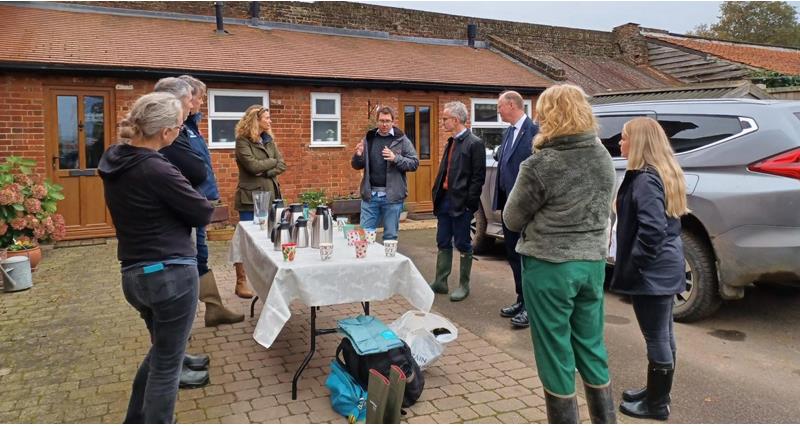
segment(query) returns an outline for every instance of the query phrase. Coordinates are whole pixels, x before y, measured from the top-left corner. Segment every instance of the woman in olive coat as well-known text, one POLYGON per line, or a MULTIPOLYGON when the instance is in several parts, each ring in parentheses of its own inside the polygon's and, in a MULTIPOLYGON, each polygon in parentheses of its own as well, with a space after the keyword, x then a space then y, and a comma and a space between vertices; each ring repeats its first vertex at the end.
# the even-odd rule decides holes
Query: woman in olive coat
MULTIPOLYGON (((272 135, 271 122, 269 109, 261 105, 253 105, 246 110, 245 114, 236 126, 236 143, 235 154, 239 177, 235 199, 235 209, 239 211, 240 221, 253 220, 253 191, 269 191, 274 199, 280 198, 280 187, 276 177, 286 171, 286 165, 272 135)), ((242 263, 235 263, 236 275, 236 288, 235 293, 241 298, 252 298, 253 294, 246 284, 246 276, 242 263)))

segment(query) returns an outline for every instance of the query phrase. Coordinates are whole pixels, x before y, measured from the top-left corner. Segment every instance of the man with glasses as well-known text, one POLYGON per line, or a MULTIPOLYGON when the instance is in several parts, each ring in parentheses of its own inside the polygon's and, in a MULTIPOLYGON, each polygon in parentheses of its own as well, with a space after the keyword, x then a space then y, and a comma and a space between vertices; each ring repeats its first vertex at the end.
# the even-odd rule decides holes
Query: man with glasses
POLYGON ((480 198, 485 178, 486 164, 484 143, 466 127, 468 113, 465 105, 461 102, 455 101, 445 105, 443 115, 441 119, 443 128, 452 135, 446 144, 432 192, 434 211, 438 221, 436 238, 438 251, 436 266, 436 277, 430 288, 436 293, 447 294, 449 290, 447 281, 452 269, 453 244, 460 254, 460 263, 459 288, 449 295, 452 302, 460 301, 469 296, 471 267, 473 255, 470 232, 470 224, 474 213, 480 206, 480 198))
POLYGON ((406 172, 414 172, 418 168, 419 160, 413 144, 400 128, 394 127, 395 113, 391 107, 385 106, 377 109, 376 116, 378 127, 368 131, 365 137, 357 145, 350 165, 357 170, 364 170, 360 190, 362 199, 361 208, 361 227, 367 230, 374 230, 383 222, 383 240, 397 240, 399 225, 399 219, 407 192, 406 172))
MULTIPOLYGON (((493 210, 503 210, 508 196, 511 191, 519 173, 520 164, 532 154, 532 141, 539 129, 525 113, 524 108, 524 101, 521 95, 514 91, 507 91, 500 94, 497 104, 497 110, 502 120, 512 125, 503 132, 503 141, 497 154, 498 163, 497 168, 496 188, 493 201, 493 210)), ((525 328, 529 326, 528 316, 524 302, 521 283, 521 257, 516 251, 516 246, 521 234, 509 230, 504 223, 502 227, 507 256, 513 275, 517 297, 516 302, 500 309, 501 317, 509 317, 512 325, 519 328, 525 328)))

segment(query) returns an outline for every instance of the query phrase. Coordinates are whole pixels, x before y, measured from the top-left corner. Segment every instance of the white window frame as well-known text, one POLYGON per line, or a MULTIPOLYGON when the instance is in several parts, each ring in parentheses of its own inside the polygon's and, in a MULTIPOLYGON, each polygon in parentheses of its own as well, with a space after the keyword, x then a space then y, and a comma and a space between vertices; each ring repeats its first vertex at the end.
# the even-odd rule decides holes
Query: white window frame
MULTIPOLYGON (((475 128, 505 128, 511 125, 513 123, 505 123, 500 117, 499 111, 497 114, 497 121, 475 121, 475 106, 478 104, 489 104, 497 106, 497 98, 471 98, 471 119, 472 117, 471 125, 475 128)), ((524 100, 524 105, 527 106, 528 116, 532 110, 532 101, 528 100, 524 100)))
POLYGON ((342 122, 341 117, 341 94, 329 92, 311 92, 311 110, 310 133, 310 147, 322 147, 343 146, 342 141, 341 126, 342 122), (336 121, 338 139, 333 141, 319 140, 314 140, 314 123, 317 121, 336 121), (316 110, 316 100, 335 100, 335 114, 318 114, 316 110))
POLYGON ((237 96, 258 97, 262 97, 262 106, 269 108, 269 90, 247 90, 225 89, 208 89, 207 93, 208 97, 208 136, 209 138, 208 145, 210 149, 226 149, 235 148, 235 140, 230 142, 217 142, 212 140, 212 134, 213 121, 216 119, 224 119, 228 120, 233 119, 239 120, 244 116, 244 112, 239 113, 235 112, 215 112, 215 96, 237 96))

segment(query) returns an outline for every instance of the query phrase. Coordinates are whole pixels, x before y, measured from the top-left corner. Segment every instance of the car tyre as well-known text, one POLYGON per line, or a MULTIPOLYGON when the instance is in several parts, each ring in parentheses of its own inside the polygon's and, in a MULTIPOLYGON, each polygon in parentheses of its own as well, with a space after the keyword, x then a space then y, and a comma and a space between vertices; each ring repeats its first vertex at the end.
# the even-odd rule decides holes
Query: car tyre
POLYGON ((470 224, 470 234, 474 253, 482 253, 488 251, 488 250, 494 242, 494 238, 486 234, 487 224, 487 220, 482 207, 479 207, 477 211, 473 214, 473 218, 470 224))
POLYGON ((698 236, 690 232, 684 231, 682 237, 687 268, 686 275, 687 291, 676 295, 673 313, 675 320, 679 322, 692 322, 700 320, 714 314, 719 308, 722 302, 719 294, 715 260, 711 248, 698 236))

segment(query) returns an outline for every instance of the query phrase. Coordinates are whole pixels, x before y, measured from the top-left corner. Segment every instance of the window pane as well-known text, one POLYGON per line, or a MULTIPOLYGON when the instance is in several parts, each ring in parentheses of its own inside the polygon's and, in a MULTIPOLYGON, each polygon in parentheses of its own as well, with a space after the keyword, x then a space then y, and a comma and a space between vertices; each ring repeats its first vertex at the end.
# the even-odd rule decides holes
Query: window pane
POLYGON ((96 96, 86 96, 84 99, 84 118, 86 162, 86 168, 97 168, 100 158, 104 151, 104 143, 105 139, 104 130, 104 98, 96 96))
POLYGON ((491 104, 475 103, 475 117, 474 121, 481 122, 497 122, 498 120, 497 108, 496 104, 491 104))
POLYGON ((59 169, 76 169, 80 168, 79 160, 78 141, 78 100, 76 96, 57 96, 58 124, 59 162, 59 169))
POLYGON ((231 143, 235 142, 235 127, 239 120, 231 119, 213 119, 211 123, 211 141, 219 143, 231 143))
POLYGON ((416 145, 416 106, 406 106, 404 109, 404 131, 406 135, 415 147, 416 145))
POLYGON ((526 102, 524 105, 524 113, 530 117, 529 105, 526 102))
POLYGON ((499 146, 502 142, 502 136, 504 129, 502 128, 476 128, 472 127, 471 131, 483 140, 483 142, 487 149, 492 149, 496 146, 499 146))
POLYGON ((419 108, 419 125, 420 131, 418 151, 419 159, 424 160, 430 159, 430 130, 431 124, 430 107, 423 106, 419 108))
POLYGON ((336 101, 332 99, 316 99, 316 114, 336 115, 336 101))
POLYGON ((262 105, 264 100, 261 96, 244 96, 222 95, 215 95, 214 98, 214 112, 244 112, 249 107, 253 105, 262 105))
POLYGON ((599 132, 599 136, 604 146, 612 157, 620 157, 621 155, 619 144, 621 137, 622 129, 624 124, 637 116, 598 116, 599 132))
POLYGON ((337 128, 338 128, 338 121, 315 120, 313 123, 313 140, 316 142, 324 141, 331 142, 339 140, 337 128))
POLYGON ((659 115, 658 120, 670 140, 673 150, 677 153, 692 150, 712 143, 739 133, 742 129, 740 121, 737 117, 705 116, 671 115, 659 115))

